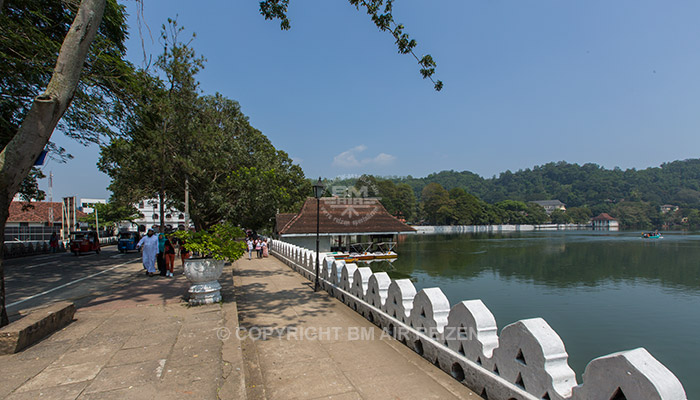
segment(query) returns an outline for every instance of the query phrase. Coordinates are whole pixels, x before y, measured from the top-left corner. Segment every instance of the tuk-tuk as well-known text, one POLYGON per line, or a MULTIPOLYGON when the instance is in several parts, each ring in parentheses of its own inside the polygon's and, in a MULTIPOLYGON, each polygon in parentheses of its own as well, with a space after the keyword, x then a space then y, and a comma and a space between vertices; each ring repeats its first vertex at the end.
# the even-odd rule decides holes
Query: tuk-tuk
POLYGON ((118 245, 118 249, 120 253, 126 253, 132 250, 138 250, 136 246, 140 239, 140 236, 138 232, 120 232, 119 237, 118 245))
POLYGON ((76 231, 70 233, 70 251, 74 253, 77 256, 85 252, 95 251, 96 253, 100 253, 100 246, 99 239, 98 235, 96 231, 76 231))

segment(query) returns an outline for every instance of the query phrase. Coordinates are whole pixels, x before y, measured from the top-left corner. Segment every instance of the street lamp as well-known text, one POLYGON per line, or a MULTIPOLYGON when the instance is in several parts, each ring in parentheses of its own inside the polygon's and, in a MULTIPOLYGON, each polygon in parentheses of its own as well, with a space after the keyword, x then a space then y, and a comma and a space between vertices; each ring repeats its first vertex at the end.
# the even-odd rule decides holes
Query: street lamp
POLYGON ((319 233, 320 211, 320 199, 323 194, 325 189, 323 185, 320 176, 318 180, 313 186, 314 196, 317 201, 317 208, 316 241, 316 256, 315 277, 314 292, 318 291, 319 285, 319 267, 320 263, 319 258, 319 233))

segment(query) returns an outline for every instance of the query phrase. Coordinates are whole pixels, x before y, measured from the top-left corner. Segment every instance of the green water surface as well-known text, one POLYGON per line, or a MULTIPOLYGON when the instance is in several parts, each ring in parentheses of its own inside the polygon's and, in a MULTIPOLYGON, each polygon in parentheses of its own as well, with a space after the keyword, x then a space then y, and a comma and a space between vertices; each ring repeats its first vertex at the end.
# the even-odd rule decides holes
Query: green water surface
POLYGON ((689 398, 700 398, 700 382, 696 377, 700 367, 700 233, 663 233, 663 240, 642 239, 639 232, 552 231, 505 234, 443 235, 409 235, 401 237, 398 246, 399 257, 394 263, 371 264, 373 271, 387 271, 393 279, 410 278, 418 290, 428 287, 440 287, 453 305, 462 300, 481 299, 495 316, 500 331, 505 326, 520 319, 542 316, 563 340, 569 355, 569 364, 576 371, 579 384, 586 364, 594 358, 619 351, 643 347, 673 372, 682 382, 689 398))

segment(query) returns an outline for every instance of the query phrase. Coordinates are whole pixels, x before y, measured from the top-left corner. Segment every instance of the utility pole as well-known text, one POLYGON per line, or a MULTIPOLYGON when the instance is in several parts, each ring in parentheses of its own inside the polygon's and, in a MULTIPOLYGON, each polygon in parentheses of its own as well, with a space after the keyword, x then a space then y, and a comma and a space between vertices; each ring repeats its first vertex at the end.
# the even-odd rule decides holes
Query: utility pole
POLYGON ((185 211, 184 209, 185 215, 185 231, 189 231, 189 181, 188 177, 186 177, 185 182, 185 211))
POLYGON ((160 162, 161 166, 161 182, 159 195, 160 229, 159 228, 160 233, 165 233, 165 212, 164 205, 165 175, 165 145, 166 123, 164 120, 161 141, 161 158, 160 162))

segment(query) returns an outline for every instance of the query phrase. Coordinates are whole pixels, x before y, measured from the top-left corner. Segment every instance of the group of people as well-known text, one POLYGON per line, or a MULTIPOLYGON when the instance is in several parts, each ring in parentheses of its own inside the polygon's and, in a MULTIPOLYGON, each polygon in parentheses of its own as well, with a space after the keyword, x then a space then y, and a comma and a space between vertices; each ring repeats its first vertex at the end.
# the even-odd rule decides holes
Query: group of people
POLYGON ((183 266, 186 259, 190 257, 190 253, 186 248, 185 243, 181 242, 174 238, 172 240, 163 233, 156 235, 154 229, 150 228, 145 236, 138 242, 137 247, 142 249, 142 258, 144 267, 147 276, 154 276, 156 273, 156 264, 160 276, 173 277, 174 275, 175 246, 177 245, 183 266))
POLYGON ((255 249, 257 256, 257 258, 261 258, 268 257, 268 243, 266 239, 259 238, 248 237, 246 241, 249 255, 249 260, 253 259, 252 258, 252 253, 255 249))

